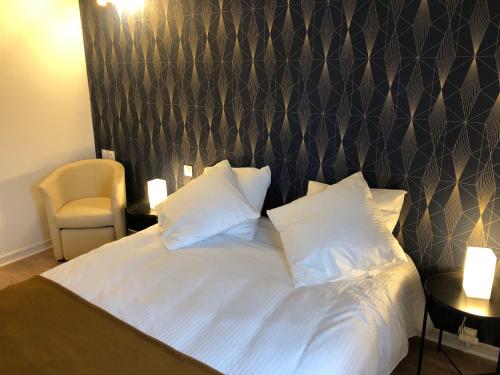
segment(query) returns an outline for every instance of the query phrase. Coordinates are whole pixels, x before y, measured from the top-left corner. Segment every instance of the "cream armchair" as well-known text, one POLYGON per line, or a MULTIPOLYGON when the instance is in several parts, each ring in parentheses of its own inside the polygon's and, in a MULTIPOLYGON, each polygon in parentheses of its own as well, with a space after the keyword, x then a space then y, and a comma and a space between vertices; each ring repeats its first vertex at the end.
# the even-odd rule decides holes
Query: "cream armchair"
POLYGON ((59 260, 64 259, 71 259, 89 251, 105 243, 110 242, 125 236, 126 231, 125 218, 126 197, 125 188, 125 174, 123 165, 113 160, 96 159, 73 162, 55 170, 39 185, 46 211, 53 247, 55 258, 59 260))

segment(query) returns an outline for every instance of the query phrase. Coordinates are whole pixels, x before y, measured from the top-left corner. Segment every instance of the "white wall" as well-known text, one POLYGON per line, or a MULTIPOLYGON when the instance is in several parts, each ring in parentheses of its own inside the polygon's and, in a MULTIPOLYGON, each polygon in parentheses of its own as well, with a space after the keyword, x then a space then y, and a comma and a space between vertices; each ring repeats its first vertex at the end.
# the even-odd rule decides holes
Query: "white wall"
POLYGON ((41 202, 36 186, 54 168, 69 161, 95 157, 93 134, 78 0, 18 0, 14 1, 0 1, 0 265, 50 246, 49 237, 41 202))

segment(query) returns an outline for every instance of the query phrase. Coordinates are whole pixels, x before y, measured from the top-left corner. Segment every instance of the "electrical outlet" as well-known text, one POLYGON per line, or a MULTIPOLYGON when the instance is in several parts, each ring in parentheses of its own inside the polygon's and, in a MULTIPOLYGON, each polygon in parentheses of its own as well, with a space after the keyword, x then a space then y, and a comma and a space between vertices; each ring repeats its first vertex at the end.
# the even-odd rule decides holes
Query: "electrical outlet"
POLYGON ((475 345, 478 343, 477 330, 472 328, 468 327, 465 326, 466 319, 465 317, 461 325, 458 330, 458 337, 460 341, 464 342, 466 347, 470 346, 471 345, 475 345))
POLYGON ((184 176, 187 177, 192 177, 193 175, 192 166, 188 165, 184 165, 184 176))
POLYGON ((102 157, 104 159, 108 159, 115 160, 115 151, 105 149, 101 149, 102 157))

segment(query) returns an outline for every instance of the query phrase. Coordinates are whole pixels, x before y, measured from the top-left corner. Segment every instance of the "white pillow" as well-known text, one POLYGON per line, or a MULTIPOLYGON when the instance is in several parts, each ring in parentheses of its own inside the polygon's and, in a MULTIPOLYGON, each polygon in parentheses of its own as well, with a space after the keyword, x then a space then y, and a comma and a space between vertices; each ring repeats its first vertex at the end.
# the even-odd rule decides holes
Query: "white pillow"
MULTIPOLYGON (((370 191, 375 202, 380 211, 389 230, 392 232, 397 224, 404 201, 404 199, 407 191, 394 189, 381 189, 371 188, 370 191)), ((330 185, 328 184, 315 181, 309 181, 308 183, 307 196, 322 191, 330 185)))
POLYGON ((169 250, 173 250, 188 246, 223 232, 236 225, 251 219, 256 219, 261 215, 248 202, 241 192, 234 174, 227 160, 225 163, 221 163, 209 173, 201 175, 171 195, 164 201, 156 206, 161 240, 169 250))
POLYGON ((406 260, 406 256, 397 241, 387 227, 371 195, 370 190, 361 173, 359 172, 327 188, 321 192, 300 198, 287 205, 267 211, 268 215, 280 234, 295 286, 298 287, 363 276, 369 271, 398 260, 406 260))
MULTIPOLYGON (((241 191, 253 208, 259 213, 261 212, 267 192, 271 182, 271 172, 269 166, 267 166, 259 169, 250 167, 236 168, 232 169, 235 174, 241 191)), ((234 227, 229 229, 224 233, 248 240, 252 240, 254 237, 257 229, 258 219, 254 219, 241 223, 234 227)), ((206 167, 204 170, 204 174, 216 168, 223 161, 212 167, 206 167)))

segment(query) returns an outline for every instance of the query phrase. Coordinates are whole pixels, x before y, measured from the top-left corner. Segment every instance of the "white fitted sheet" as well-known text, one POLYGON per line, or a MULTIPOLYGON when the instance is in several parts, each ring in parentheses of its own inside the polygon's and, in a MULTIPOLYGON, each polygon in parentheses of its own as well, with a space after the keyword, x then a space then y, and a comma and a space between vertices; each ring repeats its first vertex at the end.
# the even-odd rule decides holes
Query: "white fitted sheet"
POLYGON ((418 333, 424 306, 424 298, 419 276, 411 260, 388 266, 362 279, 294 289, 287 267, 279 235, 268 219, 260 219, 256 238, 252 242, 225 235, 215 237, 194 246, 173 252, 166 250, 161 244, 156 226, 102 247, 46 272, 42 275, 60 284, 94 304, 156 339, 226 374, 389 374, 407 353, 408 338, 418 333))

